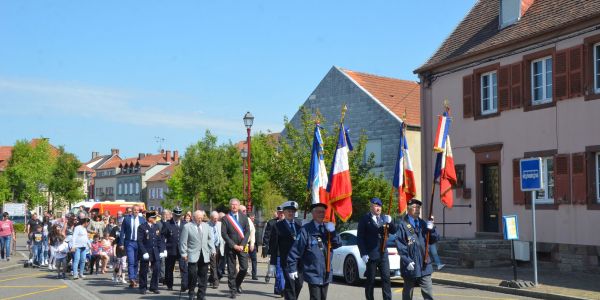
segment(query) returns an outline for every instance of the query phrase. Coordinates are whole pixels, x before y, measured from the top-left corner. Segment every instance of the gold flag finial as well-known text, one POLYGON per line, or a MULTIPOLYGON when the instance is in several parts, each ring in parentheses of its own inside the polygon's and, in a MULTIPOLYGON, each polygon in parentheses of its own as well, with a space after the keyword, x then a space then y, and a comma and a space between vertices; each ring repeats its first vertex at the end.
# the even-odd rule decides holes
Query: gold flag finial
POLYGON ((445 98, 443 102, 443 104, 445 111, 449 111, 450 109, 450 107, 449 102, 447 98, 445 98))

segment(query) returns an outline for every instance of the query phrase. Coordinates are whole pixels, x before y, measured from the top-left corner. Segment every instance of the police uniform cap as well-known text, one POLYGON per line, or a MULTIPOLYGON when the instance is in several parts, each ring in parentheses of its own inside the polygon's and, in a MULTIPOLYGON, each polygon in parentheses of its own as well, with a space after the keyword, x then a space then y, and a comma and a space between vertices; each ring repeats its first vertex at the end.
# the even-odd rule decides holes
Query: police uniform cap
POLYGON ((146 219, 155 218, 157 218, 157 214, 158 215, 156 211, 147 211, 145 215, 146 215, 146 219))
POLYGON ((182 209, 178 206, 173 209, 173 214, 177 216, 181 216, 182 214, 182 209))
POLYGON ((416 204, 420 206, 422 206, 422 202, 419 200, 415 198, 412 199, 408 201, 408 205, 411 205, 416 204))
POLYGON ((283 210, 281 206, 277 206, 276 210, 278 211, 276 212, 282 212, 283 210))
POLYGON ((283 210, 290 209, 296 210, 298 209, 298 205, 297 202, 293 201, 286 201, 280 206, 283 210))
POLYGON ((382 206, 382 200, 376 197, 375 197, 371 199, 370 202, 370 203, 380 205, 378 206, 382 206))
POLYGON ((327 205, 323 203, 318 202, 320 203, 315 203, 311 204, 310 208, 311 212, 314 208, 318 207, 322 207, 326 209, 327 209, 327 205))

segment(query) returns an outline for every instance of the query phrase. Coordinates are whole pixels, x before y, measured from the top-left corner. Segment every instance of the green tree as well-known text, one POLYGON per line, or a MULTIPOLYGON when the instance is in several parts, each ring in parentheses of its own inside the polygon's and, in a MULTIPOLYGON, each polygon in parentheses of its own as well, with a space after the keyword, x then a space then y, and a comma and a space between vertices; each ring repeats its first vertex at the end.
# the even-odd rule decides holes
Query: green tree
POLYGON ((21 202, 26 202, 30 208, 39 205, 47 205, 48 198, 47 189, 54 165, 54 158, 52 157, 51 148, 47 140, 41 139, 34 148, 27 140, 18 140, 13 148, 12 155, 6 170, 8 185, 14 197, 14 201, 21 202))
POLYGON ((66 152, 62 145, 59 149, 59 154, 54 165, 54 169, 52 171, 52 175, 49 181, 49 190, 54 201, 53 206, 56 207, 64 207, 84 198, 85 196, 82 189, 82 180, 77 177, 77 171, 81 164, 77 158, 71 153, 66 152))

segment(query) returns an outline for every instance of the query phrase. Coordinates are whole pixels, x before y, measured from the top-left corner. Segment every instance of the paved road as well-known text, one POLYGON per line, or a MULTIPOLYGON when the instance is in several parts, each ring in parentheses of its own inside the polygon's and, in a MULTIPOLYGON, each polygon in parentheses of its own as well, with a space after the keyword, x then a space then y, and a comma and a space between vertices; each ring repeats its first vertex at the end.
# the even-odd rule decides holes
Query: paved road
MULTIPOLYGON (((111 282, 110 275, 92 275, 83 280, 60 280, 55 278, 55 274, 43 269, 20 268, 6 272, 0 273, 0 299, 48 299, 73 300, 88 299, 92 300, 103 299, 117 300, 122 299, 177 299, 180 293, 167 291, 161 287, 161 295, 140 295, 136 289, 131 289, 123 285, 116 286, 111 282)), ((434 292, 437 299, 498 299, 532 299, 509 295, 471 289, 440 285, 434 285, 434 292)), ((258 281, 247 279, 243 286, 245 293, 237 299, 278 299, 272 294, 273 284, 264 284, 264 278, 260 276, 258 281)), ((337 282, 329 287, 329 299, 363 299, 364 288, 351 286, 337 282)), ((208 289, 208 299, 216 299, 225 297, 228 289, 224 278, 218 290, 208 289)), ((402 281, 395 281, 392 287, 395 299, 401 299, 402 281)), ((308 290, 305 284, 300 299, 308 299, 308 290)), ((264 274, 267 266, 259 263, 259 274, 264 274)), ((381 290, 377 289, 375 295, 375 299, 382 299, 381 290)), ((414 299, 422 299, 417 289, 414 299)), ((180 278, 175 278, 177 283, 180 278)))

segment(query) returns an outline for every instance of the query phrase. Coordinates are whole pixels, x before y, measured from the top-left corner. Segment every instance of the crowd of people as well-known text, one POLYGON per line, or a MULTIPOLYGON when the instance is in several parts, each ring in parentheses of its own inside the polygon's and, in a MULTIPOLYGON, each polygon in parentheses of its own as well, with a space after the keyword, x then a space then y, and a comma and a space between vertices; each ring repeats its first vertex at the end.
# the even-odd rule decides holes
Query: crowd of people
MULTIPOLYGON (((116 215, 88 213, 83 207, 76 213, 54 218, 46 212, 41 221, 35 213, 26 226, 30 258, 27 264, 37 268, 44 267, 57 272, 57 278, 78 280, 93 274, 104 274, 112 270, 112 280, 115 285, 126 284, 143 294, 150 293, 159 294, 159 283, 171 291, 175 284, 175 264, 179 267, 180 293, 187 293, 188 299, 205 299, 207 287, 217 289, 222 278, 227 274, 228 298, 234 298, 244 293, 242 286, 251 265, 251 278, 257 281, 257 246, 255 217, 235 198, 230 200, 228 213, 213 211, 208 214, 201 210, 185 213, 178 207, 172 210, 164 210, 161 217, 154 211, 142 212, 140 206, 133 206, 116 215)), ((268 282, 274 277, 274 294, 285 299, 297 300, 306 282, 311 300, 325 300, 332 280, 331 261, 332 251, 342 245, 333 223, 325 221, 327 205, 315 202, 310 208, 312 219, 304 224, 296 218, 298 203, 288 200, 278 207, 273 218, 266 223, 262 238, 262 257, 268 259, 269 265, 264 281, 268 282)), ((428 221, 420 220, 421 201, 414 199, 408 203, 408 211, 396 225, 389 215, 382 215, 380 198, 372 198, 370 211, 359 221, 357 235, 359 252, 366 266, 365 299, 373 299, 374 281, 376 274, 382 278, 383 299, 391 299, 390 274, 387 247, 383 247, 388 234, 395 234, 395 242, 401 256, 401 273, 404 280, 403 299, 412 299, 413 287, 420 286, 424 299, 431 299, 431 259, 426 255, 428 246, 436 244, 437 236, 432 219, 428 221)), ((0 225, 0 247, 3 257, 10 258, 10 240, 14 241, 15 232, 6 212, 0 225)))

